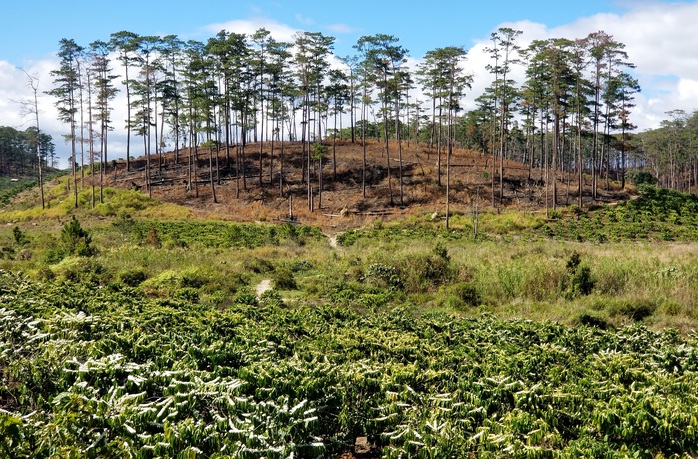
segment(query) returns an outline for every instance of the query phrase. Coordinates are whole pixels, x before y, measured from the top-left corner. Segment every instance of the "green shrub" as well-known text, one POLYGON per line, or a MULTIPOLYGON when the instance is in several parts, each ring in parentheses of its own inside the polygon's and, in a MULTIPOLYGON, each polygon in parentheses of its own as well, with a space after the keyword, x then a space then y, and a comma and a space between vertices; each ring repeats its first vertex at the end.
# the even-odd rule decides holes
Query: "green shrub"
POLYGON ((451 280, 456 272, 451 267, 449 256, 443 256, 432 253, 432 254, 409 254, 401 265, 400 274, 402 279, 404 279, 405 287, 409 292, 421 292, 435 288, 451 280))
POLYGON ((234 298, 234 304, 253 306, 258 306, 258 299, 254 294, 247 291, 241 291, 236 294, 234 298))
POLYGON ((18 226, 14 226, 16 227, 13 227, 13 237, 16 245, 21 246, 28 242, 28 238, 25 232, 21 230, 18 226))
POLYGON ((180 281, 180 286, 183 288, 190 288, 199 289, 207 283, 209 279, 207 275, 200 270, 195 268, 196 269, 191 269, 182 271, 180 281))
POLYGON ((49 282, 54 280, 56 276, 55 274, 51 269, 51 268, 45 265, 42 265, 39 269, 37 273, 37 279, 43 282, 49 282))
POLYGON ((259 274, 264 274, 270 272, 274 270, 274 265, 269 261, 265 259, 257 257, 251 258, 253 259, 244 260, 242 265, 244 270, 259 274))
POLYGON ((194 288, 190 287, 184 287, 177 290, 176 291, 173 296, 174 298, 196 304, 199 302, 200 298, 199 292, 194 288))
POLYGON ((63 248, 59 246, 55 246, 47 250, 44 256, 44 262, 48 264, 54 264, 60 262, 66 256, 66 252, 63 248))
POLYGON ((117 280, 121 283, 130 287, 135 287, 139 285, 144 282, 147 278, 147 271, 143 268, 136 268, 122 271, 117 274, 117 280))
POLYGON ((576 297, 589 295, 593 290, 595 283, 591 273, 591 269, 587 266, 581 264, 581 256, 575 251, 570 257, 566 265, 567 270, 569 274, 569 281, 565 291, 566 296, 571 299, 576 297))
POLYGON ((481 298, 477 290, 476 286, 468 282, 459 282, 452 285, 447 289, 449 294, 457 299, 459 307, 474 307, 479 305, 481 301, 481 298))
POLYGON ((280 307, 284 305, 283 299, 279 293, 274 290, 267 290, 260 295, 259 304, 266 307, 280 307))
POLYGON ((286 268, 277 268, 272 275, 272 279, 274 288, 281 290, 292 290, 297 288, 297 285, 293 273, 290 269, 286 268))
POLYGON ((604 330, 610 328, 610 324, 603 318, 599 315, 586 312, 582 312, 577 316, 576 322, 581 325, 598 328, 604 330))
POLYGON ((92 258, 75 256, 65 258, 55 266, 54 270, 57 276, 71 283, 82 283, 94 285, 101 284, 106 274, 106 269, 98 262, 92 258))
POLYGON ((657 184, 657 180, 650 172, 644 171, 638 171, 630 174, 631 182, 636 186, 644 184, 653 185, 657 184))
POLYGON ((387 288, 391 290, 401 290, 404 286, 400 276, 399 271, 395 267, 386 265, 381 263, 375 263, 368 266, 365 274, 361 277, 360 281, 368 282, 382 288, 387 288))
POLYGON ((90 256, 94 254, 94 250, 91 244, 91 237, 89 233, 82 228, 78 220, 73 216, 69 224, 65 225, 64 226, 61 232, 61 242, 64 250, 67 255, 90 256))
POLYGON ((656 302, 648 299, 630 299, 624 298, 622 299, 615 299, 611 300, 607 303, 606 308, 611 316, 615 316, 622 315, 631 319, 637 322, 643 321, 644 319, 653 315, 657 308, 656 302))

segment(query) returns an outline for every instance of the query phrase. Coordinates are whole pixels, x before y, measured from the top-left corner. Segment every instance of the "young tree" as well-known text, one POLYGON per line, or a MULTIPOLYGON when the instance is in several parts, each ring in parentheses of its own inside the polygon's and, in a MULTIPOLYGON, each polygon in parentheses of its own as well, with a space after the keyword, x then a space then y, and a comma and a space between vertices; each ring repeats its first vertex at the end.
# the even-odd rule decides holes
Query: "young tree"
POLYGON ((132 85, 138 99, 131 102, 137 110, 136 115, 137 134, 143 137, 144 154, 146 159, 144 177, 146 186, 149 196, 152 196, 151 176, 151 168, 152 138, 156 139, 156 154, 157 152, 157 130, 153 136, 152 130, 157 127, 157 76, 158 68, 156 60, 156 54, 160 46, 160 38, 156 36, 141 36, 137 41, 137 51, 140 57, 138 61, 140 64, 139 79, 133 82, 132 85))
POLYGON ((275 136, 280 144, 279 169, 279 194, 283 198, 284 173, 283 169, 284 165, 284 120, 287 116, 284 94, 292 84, 291 79, 292 77, 288 65, 289 61, 292 56, 289 50, 291 45, 288 43, 271 40, 268 47, 269 53, 269 61, 268 65, 269 79, 268 84, 271 102, 272 122, 274 125, 272 131, 269 168, 270 172, 270 185, 273 181, 275 136))
MULTIPOLYGON (((181 84, 179 80, 181 71, 184 42, 175 35, 168 35, 163 37, 160 44, 159 53, 160 66, 163 73, 163 79, 160 83, 163 117, 163 122, 166 121, 170 126, 174 143, 174 160, 175 164, 179 164, 180 160, 181 117, 180 110, 182 98, 180 91, 181 84)), ((163 134, 164 129, 161 129, 161 137, 163 134)))
POLYGON ((313 108, 315 108, 315 121, 317 121, 314 141, 322 142, 321 114, 324 110, 321 102, 322 86, 326 71, 329 65, 327 60, 334 44, 334 38, 322 34, 318 32, 302 32, 296 34, 294 43, 296 52, 294 58, 297 70, 297 74, 303 96, 302 109, 303 109, 302 132, 303 153, 307 161, 307 174, 308 208, 313 212, 313 197, 311 181, 311 165, 312 155, 310 149, 311 126, 313 119, 313 108))
POLYGON ((345 103, 350 97, 350 87, 348 84, 349 78, 341 69, 331 69, 329 75, 329 84, 326 88, 328 99, 332 102, 331 106, 331 110, 334 115, 333 144, 332 158, 333 164, 333 179, 336 180, 337 176, 336 142, 338 134, 341 136, 341 116, 344 112, 344 107, 345 103), (340 125, 338 131, 337 121, 340 117, 340 125))
POLYGON ((637 126, 630 122, 630 113, 635 104, 633 103, 634 95, 640 91, 640 86, 637 79, 636 79, 626 72, 622 72, 609 82, 609 91, 612 95, 611 100, 615 102, 613 110, 615 111, 618 121, 616 128, 620 128, 620 132, 619 144, 621 149, 620 156, 620 167, 621 187, 625 189, 626 179, 625 175, 626 165, 626 151, 628 144, 628 131, 634 130, 637 126))
MULTIPOLYGON (((251 37, 252 43, 255 47, 252 54, 253 60, 252 64, 255 69, 255 80, 257 80, 257 85, 258 89, 255 97, 259 105, 259 110, 255 109, 255 113, 259 113, 259 135, 258 139, 259 143, 259 186, 263 188, 263 161, 264 129, 265 113, 264 108, 265 96, 264 92, 265 88, 265 76, 267 73, 267 59, 268 49, 272 40, 271 33, 266 29, 260 27, 251 37)), ((257 123, 255 123, 255 140, 257 140, 257 123)))

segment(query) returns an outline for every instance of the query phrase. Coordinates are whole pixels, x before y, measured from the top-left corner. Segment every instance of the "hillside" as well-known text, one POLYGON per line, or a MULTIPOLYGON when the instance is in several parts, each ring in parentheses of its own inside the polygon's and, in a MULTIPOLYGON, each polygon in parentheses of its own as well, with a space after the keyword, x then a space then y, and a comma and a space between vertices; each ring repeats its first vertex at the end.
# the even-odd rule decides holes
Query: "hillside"
MULTIPOLYGON (((182 150, 177 161, 173 152, 151 158, 152 197, 160 200, 187 206, 196 214, 240 221, 286 220, 291 210, 294 219, 307 224, 343 229, 360 226, 365 220, 379 217, 385 220, 437 212, 443 216, 446 210, 446 154, 441 154, 441 186, 437 180, 438 151, 425 145, 402 142, 403 201, 400 201, 398 145, 390 143, 390 169, 393 200, 391 205, 385 144, 367 140, 366 197, 362 194, 363 148, 361 144, 344 140, 326 144, 328 148, 323 164, 323 191, 320 199, 317 168, 312 165, 311 180, 313 187, 313 211, 309 210, 302 145, 297 143, 284 145, 284 170, 283 197, 280 192, 280 147, 267 142, 263 143, 260 163, 260 143, 248 144, 245 150, 245 177, 236 173, 234 147, 228 162, 224 149, 218 152, 218 171, 215 154, 211 158, 207 149, 199 149, 198 160, 191 189, 187 190, 189 163, 187 150, 182 150), (213 164, 213 172, 216 203, 211 189, 209 163, 213 164)), ((546 189, 543 169, 534 169, 514 161, 505 161, 502 183, 503 195, 500 201, 499 161, 495 171, 495 206, 492 201, 492 156, 468 150, 455 149, 451 158, 450 203, 451 213, 460 214, 472 212, 476 204, 480 211, 510 209, 529 211, 545 211, 546 189)), ((106 185, 118 188, 136 188, 146 193, 145 157, 132 160, 128 171, 125 161, 112 162, 107 170, 106 185)), ((592 202, 589 183, 584 182, 584 198, 585 206, 628 199, 630 192, 611 182, 608 190, 601 183, 597 202, 592 202)), ((577 181, 568 173, 557 177, 557 206, 563 206, 577 203, 577 181)), ((548 192, 549 208, 553 207, 551 180, 548 192)))

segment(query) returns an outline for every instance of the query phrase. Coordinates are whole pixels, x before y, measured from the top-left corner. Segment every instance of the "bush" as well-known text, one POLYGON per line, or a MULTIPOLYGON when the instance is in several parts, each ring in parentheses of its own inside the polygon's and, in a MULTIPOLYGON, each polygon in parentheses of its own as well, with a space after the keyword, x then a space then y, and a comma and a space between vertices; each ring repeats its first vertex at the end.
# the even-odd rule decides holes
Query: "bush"
POLYGON ((13 235, 16 245, 21 246, 28 242, 28 237, 27 237, 25 232, 21 230, 17 225, 13 229, 13 235))
POLYGON ((258 257, 255 257, 250 260, 245 260, 242 265, 244 270, 253 272, 259 274, 264 274, 270 272, 274 270, 273 264, 269 261, 258 257))
POLYGON ((37 273, 37 279, 43 282, 49 282, 54 280, 56 276, 54 272, 48 266, 42 265, 39 269, 37 273))
POLYGON ((428 254, 410 254, 401 265, 400 273, 401 277, 404 281, 406 289, 411 292, 421 292, 432 289, 452 280, 455 273, 450 264, 450 260, 445 252, 442 254, 437 254, 438 246, 434 253, 428 254))
POLYGON ((477 306, 480 304, 481 300, 479 293, 477 290, 476 286, 471 283, 465 282, 460 282, 453 285, 449 289, 451 294, 455 296, 463 305, 471 307, 477 306))
POLYGON ((183 288, 192 288, 196 289, 200 288, 205 285, 208 281, 208 276, 204 273, 197 269, 192 269, 181 272, 180 285, 183 288))
POLYGON ((298 288, 292 271, 286 268, 279 268, 274 271, 272 276, 272 280, 275 288, 281 290, 292 290, 298 288))
POLYGON ((452 285, 442 287, 440 291, 444 296, 440 303, 440 305, 450 309, 459 310, 465 310, 471 307, 475 307, 481 304, 481 297, 475 285, 469 282, 459 282, 452 285))
POLYGON ((369 282, 382 288, 388 288, 391 290, 400 290, 404 287, 398 271, 395 267, 386 265, 379 263, 375 263, 368 266, 366 273, 360 280, 369 282))
POLYGON ((284 305, 283 299, 279 293, 274 290, 269 290, 262 293, 259 300, 259 304, 263 306, 270 307, 279 307, 284 305))
POLYGON ((581 312, 577 318, 577 323, 589 327, 593 327, 598 328, 602 330, 607 330, 610 326, 607 321, 603 318, 597 315, 586 312, 581 312))
POLYGON ((94 254, 94 250, 91 244, 91 237, 87 231, 82 228, 78 220, 73 215, 71 222, 63 227, 61 234, 61 243, 67 255, 90 256, 94 254))
POLYGON ((177 290, 173 296, 176 299, 182 300, 191 303, 198 303, 200 299, 199 293, 196 289, 189 287, 184 287, 177 290))
POLYGON ((106 274, 106 269, 102 265, 92 258, 80 257, 66 257, 54 268, 57 275, 67 281, 73 283, 82 283, 96 285, 101 284, 106 274))
POLYGON ((631 179, 632 183, 636 186, 643 184, 654 185, 657 183, 657 179, 649 172, 645 171, 639 171, 631 174, 631 179))
POLYGON ((258 306, 258 300, 254 294, 246 291, 241 291, 243 292, 239 292, 235 295, 234 302, 235 304, 253 306, 258 306))
POLYGON ((118 273, 117 278, 119 282, 130 287, 135 287, 139 285, 147 279, 147 271, 143 268, 136 268, 134 269, 126 270, 118 273))
POLYGON ((591 273, 591 269, 587 266, 581 264, 581 258, 578 252, 573 252, 566 265, 569 275, 569 281, 565 290, 566 296, 571 299, 581 295, 585 296, 590 294, 593 290, 595 283, 591 273))
POLYGON ((628 299, 611 300, 607 305, 607 309, 610 315, 614 316, 623 315, 637 322, 641 321, 654 314, 657 309, 657 305, 654 301, 646 299, 636 299, 634 300, 628 299))

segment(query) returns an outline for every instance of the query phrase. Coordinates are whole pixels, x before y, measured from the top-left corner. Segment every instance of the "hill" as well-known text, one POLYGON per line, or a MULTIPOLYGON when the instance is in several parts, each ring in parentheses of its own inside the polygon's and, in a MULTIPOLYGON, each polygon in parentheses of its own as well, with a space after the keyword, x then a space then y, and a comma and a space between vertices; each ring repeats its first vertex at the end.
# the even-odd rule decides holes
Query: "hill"
MULTIPOLYGON (((439 156, 437 149, 426 145, 403 142, 401 163, 396 142, 390 144, 390 172, 384 143, 366 141, 366 194, 362 194, 364 145, 344 140, 335 143, 327 143, 322 174, 322 194, 316 159, 311 163, 312 211, 306 183, 308 174, 306 156, 301 143, 284 144, 283 159, 280 146, 269 142, 248 144, 245 149, 244 162, 236 167, 235 148, 228 156, 223 148, 209 156, 209 149, 199 149, 196 161, 184 150, 177 155, 172 152, 151 157, 150 173, 151 196, 160 200, 186 206, 198 215, 244 221, 285 220, 291 217, 306 224, 342 229, 361 226, 365 221, 375 219, 391 220, 408 216, 446 212, 447 161, 445 151, 439 156), (400 191, 400 173, 403 177, 402 198, 400 191), (283 181, 280 176, 282 161, 284 173, 283 181)), ((498 159, 493 173, 492 156, 459 148, 453 150, 450 167, 450 212, 460 214, 472 212, 476 207, 483 211, 512 209, 535 212, 553 208, 553 180, 549 180, 546 189, 545 172, 541 167, 533 169, 521 163, 507 160, 503 162, 503 173, 500 184, 498 159)), ((131 161, 129 169, 124 161, 113 161, 106 170, 106 185, 119 188, 135 188, 147 193, 146 158, 141 157, 131 161)), ((614 182, 605 183, 596 201, 592 201, 590 184, 586 179, 582 189, 585 206, 628 200, 634 192, 630 189, 623 190, 614 182)), ((557 206, 576 204, 578 183, 571 171, 557 174, 557 206)))

